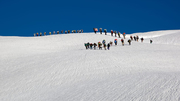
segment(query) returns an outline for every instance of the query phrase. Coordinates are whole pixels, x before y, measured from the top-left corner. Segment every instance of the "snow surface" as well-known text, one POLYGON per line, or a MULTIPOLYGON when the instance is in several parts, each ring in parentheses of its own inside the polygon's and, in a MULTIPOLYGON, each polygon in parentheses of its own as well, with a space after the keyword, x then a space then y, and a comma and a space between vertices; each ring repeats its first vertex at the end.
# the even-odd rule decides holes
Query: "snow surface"
POLYGON ((125 46, 122 46, 120 42, 120 38, 118 38, 118 45, 110 47, 110 50, 86 50, 83 43, 90 42, 100 42, 104 39, 108 42, 112 41, 116 38, 111 36, 109 32, 108 35, 101 34, 87 33, 66 34, 37 37, 10 37, 0 36, 0 101, 180 101, 180 39, 180 30, 169 30, 165 31, 156 31, 144 33, 137 33, 126 35, 125 46), (134 36, 138 34, 140 38, 144 37, 144 42, 137 42, 133 41, 131 46, 128 45, 127 41, 130 35, 134 36), (152 44, 148 43, 150 39, 154 40, 152 44))

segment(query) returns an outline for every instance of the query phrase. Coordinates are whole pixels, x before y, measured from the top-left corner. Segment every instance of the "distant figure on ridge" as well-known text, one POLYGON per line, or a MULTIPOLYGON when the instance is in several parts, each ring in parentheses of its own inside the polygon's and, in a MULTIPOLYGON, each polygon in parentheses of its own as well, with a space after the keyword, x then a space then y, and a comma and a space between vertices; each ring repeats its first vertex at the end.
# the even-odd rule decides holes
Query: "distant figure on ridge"
POLYGON ((116 31, 115 31, 114 30, 115 38, 117 33, 116 31))
POLYGON ((104 29, 104 32, 106 36, 107 34, 107 29, 104 29))
POLYGON ((125 40, 125 38, 126 35, 124 31, 123 36, 125 40))
POLYGON ((98 30, 97 28, 93 28, 95 35, 98 30))
POLYGON ((118 30, 118 36, 120 39, 120 32, 118 30))
POLYGON ((100 34, 102 34, 102 28, 99 28, 100 34))
POLYGON ((111 30, 111 36, 113 36, 113 30, 111 30))
POLYGON ((137 34, 136 39, 138 43, 139 36, 137 34))
POLYGON ((144 39, 144 38, 142 36, 141 41, 142 43, 144 39))

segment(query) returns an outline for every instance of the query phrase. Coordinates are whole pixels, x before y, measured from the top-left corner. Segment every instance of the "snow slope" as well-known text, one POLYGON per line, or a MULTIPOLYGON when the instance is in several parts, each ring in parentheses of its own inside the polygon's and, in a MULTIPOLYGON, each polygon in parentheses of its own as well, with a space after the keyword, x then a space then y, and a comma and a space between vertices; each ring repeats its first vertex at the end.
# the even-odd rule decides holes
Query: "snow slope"
MULTIPOLYGON (((96 43, 105 39, 107 42, 112 41, 116 38, 111 36, 109 32, 107 36, 103 35, 91 33, 65 34, 61 35, 56 35, 37 37, 6 37, 0 36, 0 101, 180 101, 180 61, 180 43, 179 39, 180 30, 170 30, 168 31, 158 31, 143 33, 134 33, 133 36, 138 35, 145 38, 143 43, 133 41, 131 46, 128 45, 126 37, 125 46, 120 45, 120 40, 118 37, 118 45, 110 47, 110 50, 86 50, 84 46, 84 42, 89 42, 96 43), (153 44, 149 44, 149 39, 153 39, 153 44)), ((130 35, 125 36, 129 37, 130 35)))

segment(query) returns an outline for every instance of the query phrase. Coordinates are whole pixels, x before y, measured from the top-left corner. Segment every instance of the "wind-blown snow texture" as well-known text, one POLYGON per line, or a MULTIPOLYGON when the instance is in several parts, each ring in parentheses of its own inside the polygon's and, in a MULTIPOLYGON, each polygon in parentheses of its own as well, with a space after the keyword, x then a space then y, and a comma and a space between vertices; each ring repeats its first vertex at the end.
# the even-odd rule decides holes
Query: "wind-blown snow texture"
POLYGON ((86 50, 84 46, 84 42, 89 42, 96 43, 105 39, 107 42, 112 41, 116 38, 111 36, 109 32, 107 36, 103 35, 91 33, 85 33, 56 35, 37 37, 8 37, 0 36, 0 101, 180 101, 180 39, 180 30, 170 30, 166 31, 157 31, 145 33, 137 33, 126 35, 125 46, 122 46, 118 37, 118 45, 110 47, 110 50, 86 50), (138 35, 145 38, 144 43, 133 41, 131 46, 128 45, 127 41, 130 35, 138 35), (150 39, 153 39, 153 44, 148 43, 150 39))

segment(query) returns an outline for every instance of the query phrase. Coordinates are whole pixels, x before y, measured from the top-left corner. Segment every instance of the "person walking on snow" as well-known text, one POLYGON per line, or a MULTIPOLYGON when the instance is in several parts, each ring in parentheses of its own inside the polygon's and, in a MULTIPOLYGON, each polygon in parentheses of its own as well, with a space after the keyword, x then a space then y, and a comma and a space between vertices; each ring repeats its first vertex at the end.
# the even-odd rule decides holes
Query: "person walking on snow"
POLYGON ((107 42, 104 40, 103 39, 102 44, 105 44, 107 42))
POLYGON ((114 40, 115 45, 117 45, 117 39, 114 40))
POLYGON ((107 29, 104 29, 105 35, 107 35, 107 29))
POLYGON ((90 49, 92 49, 93 44, 91 42, 90 45, 90 49))
POLYGON ((125 40, 125 36, 126 36, 124 31, 123 36, 125 40))
POLYGON ((115 31, 114 30, 115 38, 117 33, 116 31, 115 31))
POLYGON ((120 32, 118 30, 118 35, 120 39, 120 32))
POLYGON ((139 38, 137 34, 136 39, 138 43, 138 41, 139 38))
POLYGON ((86 48, 87 50, 88 48, 87 43, 84 43, 84 44, 86 48))
POLYGON ((111 30, 111 36, 113 36, 113 30, 111 30))
POLYGON ((107 48, 109 51, 110 47, 110 43, 107 44, 107 48))
POLYGON ((103 44, 105 51, 106 49, 106 44, 103 44))
POLYGON ((124 46, 124 40, 122 39, 121 38, 122 46, 124 46))
POLYGON ((130 36, 130 39, 133 40, 133 38, 134 37, 130 36))
POLYGON ((150 44, 152 44, 152 42, 154 41, 150 40, 150 44))
POLYGON ((90 43, 88 41, 87 46, 89 48, 90 43))
POLYGON ((136 37, 134 35, 134 39, 136 42, 136 37))
POLYGON ((130 46, 131 44, 131 40, 129 38, 128 42, 130 46))
POLYGON ((102 49, 102 45, 101 42, 98 42, 98 45, 99 49, 102 49))
POLYGON ((96 50, 96 48, 97 44, 95 42, 94 44, 94 50, 96 50))
POLYGON ((142 43, 144 39, 144 38, 142 36, 141 41, 142 43))
POLYGON ((98 30, 97 28, 93 28, 93 29, 95 33, 95 35, 98 30))
POLYGON ((110 43, 111 47, 113 43, 111 40, 110 43))
POLYGON ((100 34, 102 34, 102 28, 99 28, 100 34))

